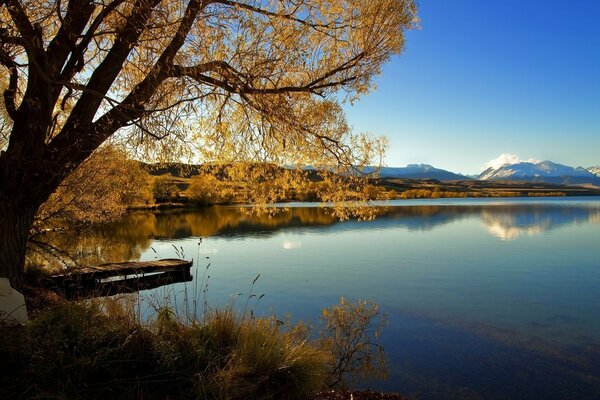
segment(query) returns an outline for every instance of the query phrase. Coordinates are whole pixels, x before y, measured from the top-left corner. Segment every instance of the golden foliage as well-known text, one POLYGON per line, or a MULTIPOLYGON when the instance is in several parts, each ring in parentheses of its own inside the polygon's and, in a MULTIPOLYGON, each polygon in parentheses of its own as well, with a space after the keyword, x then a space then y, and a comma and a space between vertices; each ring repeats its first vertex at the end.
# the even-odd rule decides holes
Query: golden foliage
POLYGON ((214 174, 205 173, 191 178, 190 183, 185 192, 186 197, 200 204, 206 205, 213 204, 227 204, 232 203, 236 196, 236 189, 231 185, 219 180, 214 174))
POLYGON ((74 224, 107 222, 114 219, 123 214, 129 207, 146 204, 152 200, 149 185, 149 175, 143 171, 137 162, 127 159, 124 152, 113 146, 104 146, 96 152, 78 168, 70 174, 57 190, 39 210, 37 218, 37 229, 44 229, 50 227, 63 227, 74 224))
MULTIPOLYGON (((70 123, 90 124, 107 138, 115 133, 140 158, 160 160, 202 159, 206 161, 267 161, 282 165, 362 165, 376 161, 387 145, 385 139, 352 132, 345 119, 340 101, 353 101, 373 89, 373 78, 380 73, 382 65, 404 49, 404 31, 418 25, 415 0, 303 0, 257 1, 216 0, 200 1, 151 0, 147 1, 119 0, 92 3, 85 7, 74 0, 21 1, 23 17, 40 28, 41 41, 49 59, 45 78, 52 81, 59 93, 51 110, 54 123, 48 129, 46 141, 50 142, 62 131, 76 127, 70 123), (79 29, 71 22, 74 17, 86 22, 79 29), (131 26, 137 26, 139 36, 132 36, 131 26), (129 48, 116 48, 123 42, 129 40, 129 48), (112 56, 119 65, 105 62, 112 56)), ((22 102, 30 68, 47 60, 37 60, 22 20, 17 22, 13 8, 1 7, 0 26, 6 39, 6 62, 1 63, 18 81, 16 103, 22 102)))
POLYGON ((152 192, 155 202, 164 201, 168 201, 178 196, 180 191, 172 176, 168 175, 161 175, 153 178, 152 183, 152 192))
POLYGON ((529 197, 562 197, 567 196, 565 192, 552 191, 550 192, 528 192, 527 195, 529 197))

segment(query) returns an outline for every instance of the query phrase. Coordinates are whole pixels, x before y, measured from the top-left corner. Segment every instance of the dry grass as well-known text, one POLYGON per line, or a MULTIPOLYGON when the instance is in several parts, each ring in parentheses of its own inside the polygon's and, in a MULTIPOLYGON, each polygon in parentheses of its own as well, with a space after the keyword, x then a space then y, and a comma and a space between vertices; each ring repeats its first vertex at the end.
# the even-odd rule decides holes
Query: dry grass
POLYGON ((161 309, 152 323, 142 324, 130 313, 113 306, 110 316, 95 304, 63 304, 24 327, 3 330, 0 345, 0 369, 4 371, 0 378, 0 398, 42 398, 96 399, 105 398, 132 399, 197 398, 218 399, 302 399, 322 388, 325 379, 327 354, 292 334, 281 329, 277 323, 269 319, 242 319, 230 310, 213 312, 200 322, 184 324, 168 309, 161 309))
POLYGON ((296 400, 312 398, 327 387, 343 387, 354 378, 377 378, 386 371, 383 350, 376 342, 385 320, 375 303, 362 301, 352 303, 342 298, 339 305, 324 310, 321 318, 323 325, 318 339, 310 340, 310 329, 304 324, 291 325, 273 318, 255 318, 229 308, 206 311, 201 319, 181 318, 168 306, 157 307, 153 320, 142 322, 135 302, 107 299, 82 303, 63 303, 43 313, 27 325, 15 328, 0 328, 0 398, 114 399, 212 399, 216 400, 267 399, 296 400))

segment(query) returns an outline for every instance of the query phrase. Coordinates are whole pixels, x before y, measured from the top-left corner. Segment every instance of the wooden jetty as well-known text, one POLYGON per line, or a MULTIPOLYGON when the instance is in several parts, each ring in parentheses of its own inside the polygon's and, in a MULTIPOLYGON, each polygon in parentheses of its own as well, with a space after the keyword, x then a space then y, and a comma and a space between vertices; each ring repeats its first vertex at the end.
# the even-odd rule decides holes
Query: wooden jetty
POLYGON ((191 281, 192 277, 190 272, 193 262, 179 259, 162 259, 151 261, 129 262, 103 264, 93 267, 74 268, 64 272, 52 275, 52 282, 67 299, 78 299, 113 295, 119 293, 130 293, 142 290, 150 289, 173 283, 191 281))

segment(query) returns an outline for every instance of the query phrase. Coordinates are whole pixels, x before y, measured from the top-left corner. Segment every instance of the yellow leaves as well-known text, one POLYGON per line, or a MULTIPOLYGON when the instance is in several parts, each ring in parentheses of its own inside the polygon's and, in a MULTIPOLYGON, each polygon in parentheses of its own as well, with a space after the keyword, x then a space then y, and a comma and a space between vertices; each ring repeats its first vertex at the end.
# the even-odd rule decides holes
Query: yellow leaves
POLYGON ((202 173, 199 175, 195 176, 190 179, 190 183, 184 194, 191 200, 198 203, 207 205, 214 204, 227 204, 231 202, 235 199, 237 192, 235 186, 229 185, 225 182, 219 180, 214 174, 208 173, 202 173))
POLYGON ((58 189, 41 208, 37 215, 38 225, 46 226, 49 224, 63 226, 67 224, 90 223, 106 222, 114 219, 123 214, 128 207, 151 201, 147 172, 142 171, 138 163, 127 159, 124 152, 110 146, 105 146, 99 150, 69 176, 58 189))
MULTIPOLYGON (((371 163, 378 163, 387 146, 385 139, 351 133, 339 102, 355 99, 373 89, 373 77, 379 73, 384 62, 402 50, 404 31, 413 27, 416 19, 416 8, 414 0, 285 0, 206 2, 195 18, 174 58, 161 56, 171 44, 180 44, 175 38, 190 0, 162 0, 148 9, 150 17, 132 28, 141 31, 140 38, 123 48, 130 50, 125 61, 117 56, 114 67, 120 71, 117 79, 105 82, 109 88, 107 97, 98 108, 90 103, 89 114, 98 117, 111 109, 112 122, 122 119, 122 129, 117 135, 136 156, 146 159, 203 162, 264 162, 291 166, 314 165, 324 167, 325 171, 343 166, 359 167, 371 163), (167 76, 152 76, 144 90, 134 91, 138 84, 147 78, 150 71, 168 71, 167 76), (221 65, 193 74, 181 73, 200 65, 221 65), (134 101, 122 103, 133 92, 134 101), (163 65, 156 65, 159 60, 170 60, 163 65)), ((131 10, 152 3, 124 0, 114 9, 107 8, 113 2, 97 1, 92 17, 83 32, 77 34, 68 58, 84 65, 69 83, 76 89, 64 110, 55 107, 56 125, 48 128, 50 140, 60 130, 73 109, 87 109, 73 106, 78 100, 87 98, 85 87, 101 62, 124 40, 116 41, 127 22, 136 22, 131 10), (82 43, 87 51, 78 55, 73 51, 82 43), (103 15, 103 19, 89 32, 93 20, 103 15), (83 42, 87 32, 94 35, 89 42, 83 42)), ((346 178, 339 180, 324 178, 321 187, 333 188, 330 194, 323 194, 310 183, 281 185, 276 191, 259 191, 261 202, 289 196, 289 191, 304 187, 308 196, 337 201, 344 196, 362 201, 368 194, 346 178)), ((53 40, 71 1, 40 0, 22 2, 31 21, 42 23, 44 47, 53 40)), ((11 34, 17 30, 4 7, 0 15, 2 26, 7 25, 11 34)), ((16 60, 23 65, 34 65, 23 55, 16 60)), ((25 70, 20 76, 20 87, 24 87, 28 76, 25 70)), ((0 149, 8 140, 0 134, 0 149)), ((119 199, 111 199, 110 204, 117 204, 119 199)))

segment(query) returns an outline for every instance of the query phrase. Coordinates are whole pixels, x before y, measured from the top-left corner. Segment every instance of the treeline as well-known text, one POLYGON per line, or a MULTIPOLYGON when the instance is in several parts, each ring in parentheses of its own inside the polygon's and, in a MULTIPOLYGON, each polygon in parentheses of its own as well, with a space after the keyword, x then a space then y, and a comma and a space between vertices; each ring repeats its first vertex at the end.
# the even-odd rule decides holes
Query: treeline
POLYGON ((261 204, 295 201, 331 203, 353 201, 361 202, 379 200, 484 197, 563 196, 567 194, 559 191, 518 191, 463 187, 431 182, 392 183, 388 181, 364 177, 357 177, 325 171, 287 169, 272 164, 260 163, 213 164, 199 165, 171 164, 149 165, 128 159, 126 152, 114 146, 105 146, 93 154, 86 162, 71 174, 59 188, 39 210, 34 230, 38 232, 56 229, 69 225, 101 223, 113 220, 131 209, 165 207, 180 205, 261 204))
POLYGON ((349 177, 329 172, 318 172, 284 168, 269 164, 236 163, 225 165, 210 165, 195 167, 193 172, 187 171, 177 174, 190 177, 175 176, 171 174, 154 176, 153 192, 156 203, 192 203, 200 205, 225 204, 265 204, 277 202, 302 201, 330 202, 349 201, 386 200, 389 196, 385 188, 377 185, 365 178, 359 177, 349 177))
POLYGON ((449 198, 473 198, 496 197, 559 197, 566 196, 566 192, 532 192, 510 191, 460 191, 446 191, 437 187, 433 189, 409 189, 399 193, 396 198, 403 199, 426 199, 449 198))

